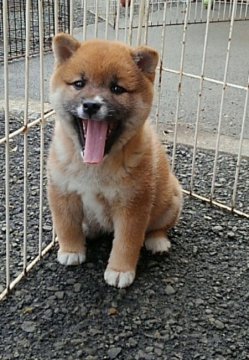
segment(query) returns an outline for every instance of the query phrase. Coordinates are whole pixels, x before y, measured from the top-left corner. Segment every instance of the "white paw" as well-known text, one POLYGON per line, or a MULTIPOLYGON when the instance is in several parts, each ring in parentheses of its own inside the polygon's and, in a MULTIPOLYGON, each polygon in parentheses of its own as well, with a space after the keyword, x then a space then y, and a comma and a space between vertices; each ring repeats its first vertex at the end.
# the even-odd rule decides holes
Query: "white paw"
POLYGON ((104 278, 107 284, 113 286, 120 288, 124 288, 129 286, 130 285, 131 285, 134 280, 135 276, 135 271, 123 272, 119 272, 112 270, 106 270, 104 274, 104 278))
POLYGON ((76 253, 64 252, 60 250, 59 249, 57 256, 57 260, 58 260, 60 264, 68 266, 74 265, 78 265, 84 262, 86 258, 85 253, 76 253))
POLYGON ((154 254, 159 253, 168 252, 171 246, 171 244, 169 240, 165 237, 157 237, 159 238, 148 237, 145 241, 145 245, 146 249, 150 251, 154 254))

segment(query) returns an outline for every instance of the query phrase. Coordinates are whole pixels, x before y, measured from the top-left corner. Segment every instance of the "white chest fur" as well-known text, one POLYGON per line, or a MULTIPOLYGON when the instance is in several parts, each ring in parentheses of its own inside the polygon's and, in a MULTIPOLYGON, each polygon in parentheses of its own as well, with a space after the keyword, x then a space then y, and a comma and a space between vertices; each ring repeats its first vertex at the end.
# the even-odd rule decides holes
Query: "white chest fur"
POLYGON ((113 231, 113 224, 111 215, 109 210, 110 208, 110 203, 112 200, 112 194, 110 194, 110 187, 105 187, 100 189, 99 186, 95 186, 94 182, 89 185, 91 186, 85 184, 83 187, 81 195, 83 205, 84 213, 84 224, 85 230, 89 236, 94 235, 101 230, 109 232, 113 231))
POLYGON ((105 172, 100 166, 90 165, 92 166, 86 166, 81 163, 79 165, 72 162, 62 171, 59 169, 53 169, 51 178, 64 193, 71 193, 76 192, 82 199, 84 214, 84 228, 88 236, 94 236, 100 231, 113 232, 113 224, 111 210, 112 205, 127 197, 127 191, 125 191, 117 180, 117 177, 105 172))

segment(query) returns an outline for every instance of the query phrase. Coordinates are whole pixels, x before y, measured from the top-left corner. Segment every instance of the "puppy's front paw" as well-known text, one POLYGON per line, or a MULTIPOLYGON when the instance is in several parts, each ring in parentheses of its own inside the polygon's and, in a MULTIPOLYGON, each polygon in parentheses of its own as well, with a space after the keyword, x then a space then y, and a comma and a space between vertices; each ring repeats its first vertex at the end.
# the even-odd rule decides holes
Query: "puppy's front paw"
POLYGON ((67 266, 76 265, 78 265, 84 262, 86 258, 85 253, 80 253, 66 252, 59 250, 57 256, 57 260, 58 260, 60 264, 67 266))
POLYGON ((124 288, 129 286, 130 285, 131 285, 134 280, 135 276, 135 271, 120 272, 109 269, 106 269, 105 273, 104 274, 104 278, 107 284, 113 286, 120 288, 124 288))
POLYGON ((145 241, 145 245, 146 249, 152 252, 153 254, 160 253, 168 252, 171 246, 171 244, 167 237, 148 237, 145 241))

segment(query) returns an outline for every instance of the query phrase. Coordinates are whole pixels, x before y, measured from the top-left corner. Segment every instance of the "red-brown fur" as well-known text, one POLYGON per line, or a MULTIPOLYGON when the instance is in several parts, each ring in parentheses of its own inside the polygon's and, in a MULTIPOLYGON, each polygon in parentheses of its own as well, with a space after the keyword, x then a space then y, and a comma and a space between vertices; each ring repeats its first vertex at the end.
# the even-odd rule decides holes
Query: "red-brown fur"
MULTIPOLYGON (((167 230, 176 224, 180 214, 182 199, 180 184, 171 172, 165 152, 147 119, 151 108, 153 93, 153 84, 158 56, 155 51, 147 47, 133 49, 123 44, 103 41, 91 41, 80 44, 68 35, 60 34, 54 38, 54 49, 56 60, 56 65, 51 84, 52 99, 58 115, 48 163, 48 175, 49 179, 48 194, 55 227, 58 236, 61 253, 85 253, 85 236, 81 223, 88 220, 87 205, 83 202, 89 202, 89 190, 97 207, 101 209, 103 218, 109 232, 109 224, 114 232, 114 241, 105 276, 106 281, 111 285, 122 287, 128 286, 133 280, 141 248, 146 238, 150 238, 149 250, 165 251, 169 243, 167 239, 167 230), (65 119, 61 103, 79 102, 80 96, 93 97, 101 95, 114 105, 122 106, 130 111, 129 125, 99 165, 85 165, 80 157, 69 126, 65 119), (125 88, 129 92, 116 96, 110 93, 108 85, 113 74, 117 75, 119 85, 125 88), (67 84, 77 80, 83 72, 89 81, 80 94, 67 84), (75 179, 82 177, 82 194, 80 184, 74 191, 68 190, 75 179), (89 176, 96 185, 96 190, 86 183, 89 176), (161 250, 156 245, 159 238, 165 244, 161 250)), ((103 229, 102 225, 97 222, 93 230, 103 229)))

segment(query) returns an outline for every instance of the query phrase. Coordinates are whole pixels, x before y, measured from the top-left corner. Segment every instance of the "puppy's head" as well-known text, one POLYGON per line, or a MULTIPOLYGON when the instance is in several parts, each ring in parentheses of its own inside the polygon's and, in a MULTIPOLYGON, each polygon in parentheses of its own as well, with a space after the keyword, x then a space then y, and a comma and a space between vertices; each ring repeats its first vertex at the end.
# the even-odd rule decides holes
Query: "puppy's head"
POLYGON ((77 135, 78 146, 84 155, 84 161, 88 163, 99 163, 105 155, 119 146, 123 146, 136 132, 143 124, 148 117, 151 107, 153 95, 153 85, 158 58, 157 52, 151 48, 143 46, 134 49, 121 43, 96 40, 80 43, 69 35, 61 33, 54 37, 53 46, 56 64, 51 83, 51 101, 65 127, 73 136, 77 135))

